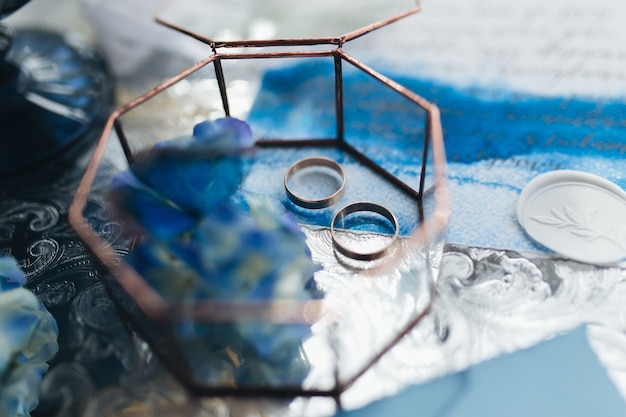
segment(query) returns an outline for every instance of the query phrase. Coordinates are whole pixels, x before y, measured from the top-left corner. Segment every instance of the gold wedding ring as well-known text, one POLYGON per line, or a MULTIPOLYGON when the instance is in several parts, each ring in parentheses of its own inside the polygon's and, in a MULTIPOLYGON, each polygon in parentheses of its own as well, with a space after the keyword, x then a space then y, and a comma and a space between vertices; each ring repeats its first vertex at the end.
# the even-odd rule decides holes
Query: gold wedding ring
POLYGON ((284 185, 288 198, 295 204, 301 207, 312 209, 318 209, 328 207, 337 202, 344 193, 346 181, 346 176, 341 166, 333 160, 325 157, 318 156, 316 157, 310 157, 302 159, 294 163, 286 172, 284 178, 284 185), (340 187, 330 195, 320 199, 306 199, 295 194, 289 187, 288 182, 294 174, 306 168, 320 166, 329 168, 339 174, 342 180, 340 187))
POLYGON ((342 254, 352 259, 368 261, 379 259, 385 256, 399 235, 399 225, 397 220, 393 213, 383 206, 372 202, 355 202, 347 205, 336 212, 331 221, 330 230, 332 242, 336 250, 342 254), (394 228, 394 232, 390 241, 382 248, 373 252, 357 252, 350 249, 343 245, 337 240, 335 232, 335 226, 338 221, 343 219, 350 214, 361 211, 368 212, 373 212, 381 215, 391 222, 394 228))

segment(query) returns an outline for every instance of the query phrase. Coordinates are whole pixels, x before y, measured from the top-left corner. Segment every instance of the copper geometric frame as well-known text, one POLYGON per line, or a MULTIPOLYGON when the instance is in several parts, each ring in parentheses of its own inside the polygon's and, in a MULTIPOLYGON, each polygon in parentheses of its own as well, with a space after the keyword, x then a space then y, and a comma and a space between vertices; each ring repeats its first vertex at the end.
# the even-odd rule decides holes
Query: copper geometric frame
MULTIPOLYGON (((205 38, 163 21, 158 22, 209 44, 214 52, 210 56, 114 110, 109 117, 69 209, 69 222, 86 245, 105 266, 143 314, 155 321, 174 321, 183 316, 202 322, 220 322, 236 320, 267 320, 278 323, 307 322, 321 313, 323 301, 313 300, 305 302, 285 301, 263 301, 242 303, 223 301, 203 301, 190 307, 169 304, 92 229, 83 214, 99 166, 105 155, 106 145, 114 129, 124 151, 128 164, 132 163, 133 157, 120 118, 128 112, 209 64, 213 64, 225 115, 230 114, 224 74, 221 63, 225 60, 333 57, 335 81, 336 138, 284 140, 262 139, 255 142, 258 147, 285 147, 328 146, 339 147, 418 202, 421 223, 407 239, 414 245, 421 247, 446 228, 450 212, 447 183, 445 150, 439 111, 436 106, 413 92, 355 59, 342 50, 344 43, 418 12, 419 7, 338 37, 236 41, 221 42, 205 38), (344 61, 367 74, 423 109, 426 114, 425 132, 419 188, 415 190, 387 171, 344 140, 343 91, 342 65, 344 61), (268 47, 272 46, 295 47, 320 44, 334 45, 333 49, 314 51, 296 51, 236 53, 218 52, 219 48, 244 47, 268 47), (429 147, 432 154, 434 181, 431 189, 435 202, 434 212, 425 219, 422 207, 425 173, 429 147)), ((159 355, 171 372, 193 396, 305 397, 322 396, 332 397, 340 406, 340 396, 344 392, 427 315, 432 305, 432 296, 430 304, 410 321, 357 372, 347 381, 342 383, 337 379, 332 390, 308 390, 290 387, 223 387, 207 386, 195 381, 186 370, 168 362, 168 358, 159 355)), ((399 257, 403 254, 398 252, 391 256, 399 257)))

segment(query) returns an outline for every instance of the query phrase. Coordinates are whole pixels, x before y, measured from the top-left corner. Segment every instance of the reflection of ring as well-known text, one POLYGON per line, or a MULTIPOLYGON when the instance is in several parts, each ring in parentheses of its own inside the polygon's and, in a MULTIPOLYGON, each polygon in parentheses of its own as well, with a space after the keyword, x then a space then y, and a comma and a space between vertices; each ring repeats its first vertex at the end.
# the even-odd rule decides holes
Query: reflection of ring
POLYGON ((308 157, 295 162, 286 172, 284 178, 284 187, 290 200, 295 204, 302 207, 310 209, 316 209, 328 207, 338 201, 343 194, 346 182, 346 177, 344 172, 340 165, 331 159, 324 157, 308 157), (340 174, 342 181, 341 185, 335 192, 328 196, 320 199, 312 200, 306 199, 298 196, 288 187, 288 182, 295 173, 309 167, 323 166, 331 169, 340 174))
POLYGON ((383 257, 397 238, 399 233, 399 226, 396 218, 393 213, 383 206, 370 202, 357 202, 348 205, 336 212, 331 221, 330 227, 330 231, 333 244, 338 251, 344 255, 353 259, 360 260, 374 260, 383 257), (376 251, 366 253, 356 252, 344 246, 336 239, 335 230, 335 225, 337 221, 343 219, 348 215, 360 211, 364 211, 373 212, 381 215, 391 222, 394 228, 394 233, 390 241, 382 248, 376 251))

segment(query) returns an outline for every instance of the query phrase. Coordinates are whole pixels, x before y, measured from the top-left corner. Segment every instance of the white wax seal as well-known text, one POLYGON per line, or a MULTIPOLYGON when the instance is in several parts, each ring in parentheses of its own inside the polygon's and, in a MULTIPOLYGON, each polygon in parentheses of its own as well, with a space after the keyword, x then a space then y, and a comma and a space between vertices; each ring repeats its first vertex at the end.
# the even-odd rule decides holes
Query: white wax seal
POLYGON ((599 176, 574 170, 558 170, 539 175, 529 182, 522 191, 517 204, 517 219, 530 237, 551 250, 574 260, 599 265, 614 265, 626 260, 626 192, 615 184, 599 176))

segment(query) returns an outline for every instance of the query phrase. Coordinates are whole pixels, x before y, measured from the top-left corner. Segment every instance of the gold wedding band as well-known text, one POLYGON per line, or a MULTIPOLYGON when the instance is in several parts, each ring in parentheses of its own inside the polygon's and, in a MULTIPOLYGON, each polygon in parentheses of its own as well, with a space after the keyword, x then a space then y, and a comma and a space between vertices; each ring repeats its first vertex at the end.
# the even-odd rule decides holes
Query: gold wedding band
POLYGON ((393 213, 383 206, 372 202, 355 202, 347 205, 336 212, 331 221, 330 230, 332 242, 336 250, 342 254, 353 259, 366 261, 379 259, 385 256, 399 235, 399 225, 397 220, 393 213), (354 251, 344 246, 336 239, 335 230, 336 221, 344 219, 349 214, 362 211, 373 212, 381 215, 391 222, 394 228, 394 233, 390 241, 382 248, 373 252, 362 253, 354 251))
POLYGON ((344 193, 346 181, 346 176, 341 166, 333 160, 325 157, 310 157, 302 159, 294 163, 286 172, 284 178, 284 185, 288 198, 295 204, 301 207, 312 209, 318 209, 328 207, 337 202, 344 193), (341 176, 342 180, 340 187, 330 195, 320 199, 306 199, 295 194, 289 187, 288 182, 294 174, 306 168, 320 166, 329 168, 336 172, 341 176))

